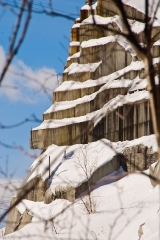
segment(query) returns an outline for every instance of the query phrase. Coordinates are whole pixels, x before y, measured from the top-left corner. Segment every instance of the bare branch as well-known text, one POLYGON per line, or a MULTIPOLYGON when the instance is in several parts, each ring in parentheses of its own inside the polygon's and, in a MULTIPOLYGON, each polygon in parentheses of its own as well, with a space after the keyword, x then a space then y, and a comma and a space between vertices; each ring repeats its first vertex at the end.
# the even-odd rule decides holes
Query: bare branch
POLYGON ((0 77, 0 85, 2 81, 14 56, 16 55, 25 37, 29 24, 31 16, 32 6, 32 0, 28 2, 28 0, 23 0, 18 17, 16 25, 12 35, 10 43, 9 52, 7 57, 6 62, 0 77), (16 38, 18 34, 20 26, 20 24, 22 20, 22 16, 24 12, 25 5, 27 5, 28 9, 27 15, 26 18, 21 35, 16 45, 17 46, 13 46, 15 45, 16 38))

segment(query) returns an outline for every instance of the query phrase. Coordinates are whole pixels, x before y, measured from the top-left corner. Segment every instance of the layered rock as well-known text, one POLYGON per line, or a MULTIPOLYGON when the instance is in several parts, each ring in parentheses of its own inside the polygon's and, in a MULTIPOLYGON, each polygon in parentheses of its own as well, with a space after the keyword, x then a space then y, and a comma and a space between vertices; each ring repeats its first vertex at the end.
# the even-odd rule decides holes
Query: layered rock
MULTIPOLYGON (((76 20, 71 30, 71 41, 69 51, 70 56, 67 60, 66 66, 62 78, 62 83, 55 91, 53 97, 53 105, 43 115, 43 123, 38 127, 31 131, 31 148, 38 148, 44 150, 53 143, 60 146, 92 142, 102 138, 106 138, 112 141, 125 140, 129 140, 153 133, 150 114, 148 98, 143 91, 143 98, 138 98, 135 92, 142 90, 147 90, 147 83, 139 84, 136 79, 139 78, 139 83, 145 76, 143 63, 138 61, 138 58, 129 44, 122 36, 114 35, 114 31, 107 30, 108 26, 117 31, 121 32, 123 27, 118 16, 118 10, 110 0, 106 1, 98 1, 90 7, 89 5, 82 6, 80 18, 76 20), (111 105, 111 100, 116 99, 117 95, 122 95, 122 97, 127 94, 129 99, 135 97, 132 102, 126 101, 115 108, 107 108, 106 104, 111 105), (104 109, 98 121, 94 121, 98 112, 104 109), (94 12, 94 17, 90 14, 94 12)), ((139 42, 145 44, 144 31, 144 14, 132 7, 126 4, 125 7, 127 16, 133 32, 135 33, 139 42)), ((155 25, 152 32, 156 35, 155 42, 152 49, 154 60, 155 68, 158 67, 158 58, 160 49, 159 38, 159 33, 160 27, 155 25)))

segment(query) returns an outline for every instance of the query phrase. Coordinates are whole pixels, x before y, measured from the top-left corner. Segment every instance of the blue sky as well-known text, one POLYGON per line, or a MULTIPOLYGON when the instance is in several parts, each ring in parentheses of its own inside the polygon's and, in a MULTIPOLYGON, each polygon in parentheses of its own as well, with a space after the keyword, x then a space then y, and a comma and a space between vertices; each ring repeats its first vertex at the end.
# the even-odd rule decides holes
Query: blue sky
MULTIPOLYGON (((1 108, 0 115, 0 123, 6 126, 12 125, 22 121, 27 118, 34 119, 34 115, 41 120, 43 112, 50 107, 52 99, 52 90, 57 86, 57 74, 61 74, 63 71, 64 65, 68 56, 68 49, 70 38, 70 29, 73 24, 73 21, 58 17, 51 17, 41 14, 32 14, 32 17, 26 37, 18 53, 14 59, 0 89, 0 104, 1 108), (46 83, 47 95, 42 89, 40 84, 44 83, 46 83), (10 86, 12 88, 6 88, 6 86, 10 86), (20 75, 14 75, 18 72, 20 75), (38 80, 39 83, 34 82, 38 80)), ((33 122, 29 122, 15 128, 0 129, 0 167, 7 173, 9 177, 23 178, 34 159, 26 155, 23 150, 32 154, 38 154, 39 151, 30 150, 29 143, 30 133, 30 129, 40 124, 33 122), (20 146, 21 150, 12 149, 8 146, 20 146), (3 144, 9 145, 4 147, 3 144)), ((9 39, 15 23, 15 16, 0 6, 0 72, 9 46, 9 39)), ((76 14, 79 18, 79 9, 85 4, 85 0, 53 0, 53 8, 63 11, 76 14)), ((35 8, 39 8, 40 1, 36 1, 34 7, 35 8)), ((43 1, 40 2, 45 5, 46 5, 48 1, 43 1)), ((0 174, 0 178, 3 178, 2 174, 0 174)))

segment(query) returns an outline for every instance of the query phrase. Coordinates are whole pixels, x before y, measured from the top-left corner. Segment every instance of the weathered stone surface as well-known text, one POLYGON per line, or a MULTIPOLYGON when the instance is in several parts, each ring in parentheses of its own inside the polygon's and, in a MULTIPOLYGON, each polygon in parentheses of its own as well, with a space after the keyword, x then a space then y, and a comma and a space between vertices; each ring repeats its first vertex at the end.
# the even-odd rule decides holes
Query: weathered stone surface
MULTIPOLYGON (((5 235, 6 235, 13 232, 18 230, 22 228, 27 224, 30 223, 33 217, 33 216, 30 215, 26 209, 23 214, 20 213, 16 207, 14 207, 9 213, 7 219, 7 221, 5 231, 5 235)), ((18 199, 15 197, 13 197, 11 201, 10 207, 11 206, 15 203, 15 201, 18 199)))
POLYGON ((73 186, 68 186, 64 188, 65 187, 59 186, 57 186, 55 190, 55 196, 53 197, 60 199, 66 199, 71 202, 74 202, 75 198, 75 188, 71 187, 73 186))
POLYGON ((57 91, 53 93, 53 101, 54 99, 53 104, 54 102, 67 101, 74 100, 85 96, 88 95, 89 95, 99 90, 101 86, 105 85, 103 84, 98 84, 100 85, 85 88, 84 86, 84 88, 76 89, 72 90, 68 89, 65 91, 57 91))
MULTIPOLYGON (((29 179, 30 174, 27 174, 26 178, 23 182, 22 186, 15 197, 13 197, 10 206, 11 206, 14 204, 17 199, 25 199, 33 201, 43 201, 46 189, 46 182, 44 181, 43 180, 40 175, 37 176, 28 182, 27 181, 28 177, 29 179)), ((7 222, 6 226, 5 235, 17 230, 21 229, 23 227, 32 220, 32 216, 29 214, 27 210, 21 215, 17 208, 15 206, 9 213, 7 218, 7 222)))
POLYGON ((160 55, 160 45, 156 45, 152 47, 152 53, 153 57, 159 57, 160 55))
POLYGON ((19 222, 17 222, 17 224, 15 228, 15 232, 17 230, 19 230, 32 221, 33 216, 30 215, 28 211, 29 210, 25 210, 23 214, 22 213, 20 220, 19 218, 19 222))
POLYGON ((22 185, 21 189, 19 190, 17 194, 17 198, 21 198, 23 195, 23 199, 26 199, 31 200, 36 202, 37 201, 43 201, 45 192, 46 190, 46 185, 45 181, 41 178, 41 175, 37 175, 37 176, 29 181, 22 185))
MULTIPOLYGON (((99 16, 108 17, 120 14, 119 13, 119 10, 117 6, 115 5, 114 1, 110 0, 100 0, 98 1, 97 14, 101 15, 99 16)), ((145 21, 145 14, 144 14, 133 7, 130 6, 126 4, 124 4, 124 7, 127 18, 132 19, 143 22, 145 21)))
MULTIPOLYGON (((18 222, 19 222, 21 218, 21 214, 15 206, 9 213, 8 213, 6 226, 5 231, 5 235, 6 235, 15 231, 16 226, 18 222)), ((15 197, 13 197, 11 201, 10 206, 14 205, 15 201, 16 203, 17 198, 15 197)))
POLYGON ((120 94, 124 96, 127 92, 128 88, 122 87, 120 88, 106 89, 97 94, 96 97, 92 100, 88 99, 88 101, 78 104, 74 107, 58 111, 54 111, 50 113, 44 113, 43 116, 43 120, 54 119, 59 119, 75 117, 83 116, 87 114, 100 109, 110 100, 120 94))
POLYGON ((31 148, 45 149, 52 144, 61 145, 61 146, 77 144, 81 143, 85 144, 89 142, 88 137, 87 131, 88 133, 93 129, 94 125, 91 120, 87 120, 84 122, 74 123, 69 125, 63 126, 56 128, 49 128, 45 129, 35 130, 31 132, 31 148))
POLYGON ((102 28, 96 25, 92 24, 85 24, 80 26, 79 31, 79 40, 81 44, 84 40, 85 41, 92 39, 96 39, 104 37, 109 36, 115 35, 113 31, 108 31, 107 28, 111 29, 111 30, 115 29, 116 31, 120 31, 120 30, 116 23, 111 23, 113 24, 108 24, 103 26, 102 28))
POLYGON ((126 147, 123 152, 123 156, 127 166, 127 170, 128 172, 141 171, 148 169, 151 164, 158 160, 158 153, 154 152, 153 153, 153 149, 147 147, 142 144, 138 145, 137 145, 130 147, 126 147))
POLYGON ((55 198, 55 197, 50 188, 48 188, 45 193, 44 199, 44 203, 47 204, 51 203, 55 198))
MULTIPOLYGON (((149 135, 153 133, 149 108, 148 100, 144 100, 135 104, 125 104, 117 109, 108 111, 105 117, 101 119, 95 127, 92 120, 87 120, 83 122, 75 123, 68 125, 59 127, 54 129, 50 128, 45 129, 35 130, 31 132, 31 148, 45 149, 52 144, 61 145, 61 146, 66 145, 80 144, 96 141, 102 138, 106 138, 114 142, 118 141, 131 140, 141 137, 145 135, 149 135)), ((93 105, 91 109, 93 111, 93 105)), ((70 109, 74 111, 76 110, 70 109)))
POLYGON ((140 240, 143 234, 143 226, 146 224, 144 223, 140 225, 138 230, 138 234, 139 238, 138 240, 140 240))

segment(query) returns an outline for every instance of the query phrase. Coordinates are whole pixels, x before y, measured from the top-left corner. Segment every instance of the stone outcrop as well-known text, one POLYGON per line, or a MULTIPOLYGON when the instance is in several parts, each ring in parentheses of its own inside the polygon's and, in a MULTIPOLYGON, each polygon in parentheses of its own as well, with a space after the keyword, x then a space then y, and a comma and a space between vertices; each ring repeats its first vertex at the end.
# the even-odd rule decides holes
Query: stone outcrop
MULTIPOLYGON (((11 201, 10 206, 14 205, 14 203, 18 200, 26 199, 29 200, 37 202, 38 201, 43 201, 46 189, 46 182, 44 181, 43 180, 40 175, 27 182, 27 179, 30 177, 27 174, 26 179, 22 184, 22 185, 17 194, 15 198, 14 196, 11 201)), ((30 222, 31 222, 32 218, 32 216, 28 213, 27 209, 22 215, 18 210, 17 207, 13 207, 13 208, 9 213, 7 217, 7 222, 5 230, 5 235, 20 229, 30 222)))
MULTIPOLYGON (((102 138, 106 138, 112 141, 125 140, 131 140, 145 135, 149 135, 153 133, 150 114, 148 99, 135 100, 131 103, 126 103, 121 106, 109 111, 99 119, 98 123, 93 122, 93 117, 87 115, 94 113, 104 107, 112 99, 121 94, 122 96, 128 94, 132 97, 135 91, 140 90, 147 90, 147 85, 142 89, 136 89, 130 92, 130 85, 123 87, 123 84, 119 84, 119 87, 107 87, 107 83, 110 84, 109 78, 113 81, 133 80, 137 77, 144 79, 144 67, 142 63, 138 62, 138 58, 124 38, 118 37, 104 27, 109 24, 117 30, 121 28, 117 19, 118 10, 111 0, 103 1, 98 0, 96 5, 94 4, 92 9, 95 15, 95 20, 97 24, 93 24, 93 20, 91 17, 91 11, 88 5, 81 9, 80 19, 77 19, 71 30, 71 41, 69 49, 69 55, 62 78, 62 85, 54 92, 52 110, 46 111, 43 115, 43 122, 41 126, 32 130, 30 144, 31 148, 36 148, 44 150, 53 143, 60 146, 65 145, 71 145, 79 143, 86 143, 98 140, 102 138), (103 23, 103 28, 99 25, 99 21, 103 23)), ((144 28, 144 14, 132 7, 126 4, 125 8, 127 16, 139 41, 145 43, 143 28, 144 28)), ((155 41, 160 38, 158 33, 152 48, 153 57, 158 57, 160 52, 160 43, 155 41)), ((158 26, 153 27, 154 34, 160 30, 158 26)))
POLYGON ((158 153, 153 151, 153 149, 147 147, 142 144, 138 145, 136 145, 132 147, 126 147, 123 152, 124 161, 126 162, 127 167, 127 171, 130 172, 135 172, 136 170, 141 171, 148 169, 151 164, 157 161, 158 157, 158 153))
MULTIPOLYGON (((5 235, 6 235, 13 232, 18 230, 22 228, 27 224, 30 223, 33 217, 34 216, 31 216, 27 210, 22 214, 20 213, 16 207, 14 207, 9 213, 7 218, 7 222, 5 230, 5 235)), ((14 205, 14 204, 17 199, 17 197, 13 197, 11 202, 10 205, 10 206, 14 205)))

